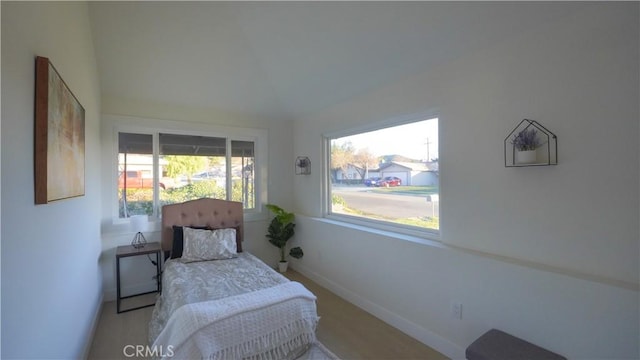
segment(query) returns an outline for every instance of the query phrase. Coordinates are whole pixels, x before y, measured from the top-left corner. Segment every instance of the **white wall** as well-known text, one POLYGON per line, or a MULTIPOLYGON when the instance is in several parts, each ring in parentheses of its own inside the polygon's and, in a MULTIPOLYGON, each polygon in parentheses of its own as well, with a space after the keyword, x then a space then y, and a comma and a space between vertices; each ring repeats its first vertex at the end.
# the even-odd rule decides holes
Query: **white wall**
POLYGON ((101 302, 101 276, 98 261, 100 253, 100 209, 99 122, 100 102, 98 78, 86 3, 20 3, 2 2, 2 192, 1 196, 2 210, 2 358, 72 359, 86 356, 93 329, 101 302), (34 68, 36 55, 48 57, 85 109, 86 196, 34 206, 33 138, 34 134, 34 68))
POLYGON ((305 257, 292 266, 451 357, 462 358, 464 348, 485 331, 496 327, 571 358, 638 358, 639 320, 639 184, 638 33, 639 11, 637 3, 591 3, 578 12, 532 31, 385 87, 294 123, 294 152, 308 154, 313 164, 322 163, 322 134, 434 110, 440 120, 441 244, 410 242, 401 237, 321 220, 321 172, 294 179, 298 220, 296 237, 305 251, 305 257), (503 139, 523 118, 536 119, 558 135, 559 165, 550 167, 504 168, 503 139), (451 302, 463 303, 463 320, 454 320, 450 315, 451 302))
MULTIPOLYGON (((131 126, 157 123, 163 126, 175 126, 181 123, 189 123, 198 127, 209 125, 267 130, 268 144, 268 166, 267 171, 268 179, 268 202, 273 202, 286 208, 292 208, 293 204, 292 184, 295 156, 293 156, 292 131, 291 121, 284 119, 267 119, 256 115, 231 113, 209 108, 182 107, 174 104, 158 103, 139 100, 108 97, 102 97, 103 110, 101 138, 102 144, 101 168, 104 175, 112 173, 110 157, 114 150, 113 126, 104 119, 128 117, 131 126)), ((105 300, 114 300, 116 296, 116 286, 115 253, 117 246, 130 244, 133 234, 126 225, 114 225, 112 215, 114 194, 108 175, 105 175, 102 187, 101 231, 102 235, 102 253, 100 264, 102 271, 105 300)), ((272 215, 265 209, 262 215, 249 220, 245 218, 245 240, 242 247, 269 264, 276 265, 278 257, 278 249, 269 244, 265 236, 268 222, 272 215)), ((121 263, 121 278, 123 291, 130 294, 153 290, 156 286, 151 276, 155 275, 155 268, 145 256, 139 256, 121 263)), ((148 231, 144 233, 148 241, 160 241, 159 223, 149 223, 148 231)))

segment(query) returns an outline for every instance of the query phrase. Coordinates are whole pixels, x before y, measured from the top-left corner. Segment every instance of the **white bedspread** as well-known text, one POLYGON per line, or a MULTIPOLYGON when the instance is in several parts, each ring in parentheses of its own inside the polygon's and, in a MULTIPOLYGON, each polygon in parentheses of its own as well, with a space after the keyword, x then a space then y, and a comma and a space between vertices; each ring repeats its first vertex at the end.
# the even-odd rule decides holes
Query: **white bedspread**
POLYGON ((173 358, 187 359, 284 359, 293 357, 315 342, 315 332, 318 319, 316 309, 316 297, 302 285, 296 282, 289 282, 269 288, 216 300, 184 305, 174 312, 163 331, 159 335, 152 347, 165 349, 172 348, 173 358))
POLYGON ((268 288, 290 281, 250 253, 244 252, 234 259, 198 262, 190 263, 182 263, 179 259, 166 262, 162 276, 162 293, 156 303, 149 327, 149 344, 153 343, 156 338, 165 327, 171 315, 179 308, 187 304, 213 300, 268 288))
POLYGON ((247 358, 264 359, 287 359, 277 351, 284 351, 306 337, 304 344, 315 343, 314 333, 317 320, 315 297, 300 284, 294 285, 286 278, 249 253, 243 252, 236 259, 183 263, 179 259, 166 262, 162 278, 163 286, 162 293, 156 303, 149 326, 149 345, 155 345, 154 349, 162 349, 164 355, 173 355, 173 359, 204 358, 236 359, 238 354, 221 353, 221 349, 231 349, 229 340, 263 338, 264 334, 275 334, 278 338, 272 338, 258 346, 248 345, 242 352, 247 358), (253 306, 254 310, 240 313, 241 306, 253 306), (292 317, 305 320, 299 323, 291 322, 292 317), (277 342, 281 347, 268 347, 277 342), (167 345, 172 345, 172 352, 167 351, 167 345), (180 356, 174 354, 175 349, 180 351, 180 356), (311 337, 307 337, 311 328, 311 337), (283 296, 291 296, 288 300, 283 296))

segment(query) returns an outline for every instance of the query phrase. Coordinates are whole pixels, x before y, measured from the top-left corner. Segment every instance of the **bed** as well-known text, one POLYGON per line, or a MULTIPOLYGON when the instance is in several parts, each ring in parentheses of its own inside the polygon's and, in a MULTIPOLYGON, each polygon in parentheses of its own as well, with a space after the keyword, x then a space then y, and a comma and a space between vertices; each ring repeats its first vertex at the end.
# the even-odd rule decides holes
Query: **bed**
POLYGON ((290 281, 253 255, 241 249, 244 232, 242 203, 213 199, 200 199, 178 204, 165 205, 162 209, 161 247, 166 257, 162 277, 162 292, 156 303, 149 326, 149 342, 160 358, 253 359, 293 359, 303 354, 316 342, 315 331, 317 324, 316 297, 300 283, 290 281))

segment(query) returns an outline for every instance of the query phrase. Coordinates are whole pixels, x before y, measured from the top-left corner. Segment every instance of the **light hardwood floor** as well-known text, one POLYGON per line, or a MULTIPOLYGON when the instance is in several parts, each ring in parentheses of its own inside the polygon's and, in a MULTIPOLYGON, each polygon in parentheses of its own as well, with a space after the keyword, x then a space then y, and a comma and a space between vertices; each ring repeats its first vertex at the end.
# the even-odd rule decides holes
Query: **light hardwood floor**
POLYGON ((285 275, 291 280, 303 283, 317 298, 317 307, 320 320, 317 331, 318 340, 342 359, 448 359, 443 355, 428 347, 354 305, 346 301, 297 272, 290 270, 285 275))
MULTIPOLYGON (((320 320, 317 332, 318 340, 342 359, 447 359, 446 357, 385 323, 366 312, 344 300, 295 271, 289 270, 285 275, 290 279, 302 283, 318 297, 317 306, 320 320)), ((104 303, 102 312, 88 359, 128 359, 123 352, 125 345, 147 344, 147 325, 151 317, 153 307, 117 314, 114 301, 104 303)))

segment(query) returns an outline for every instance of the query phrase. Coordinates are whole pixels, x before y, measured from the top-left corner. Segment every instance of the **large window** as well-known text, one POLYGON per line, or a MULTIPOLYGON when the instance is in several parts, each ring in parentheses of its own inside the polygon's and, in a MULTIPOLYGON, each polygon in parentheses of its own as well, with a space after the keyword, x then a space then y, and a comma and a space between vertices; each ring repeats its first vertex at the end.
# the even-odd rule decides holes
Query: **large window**
POLYGON ((133 132, 118 132, 118 217, 125 218, 135 215, 145 215, 158 216, 160 205, 182 202, 205 197, 238 201, 244 203, 244 209, 255 209, 257 205, 256 201, 255 170, 255 141, 234 139, 227 137, 174 134, 161 132, 149 134, 133 132))
POLYGON ((369 131, 327 137, 327 144, 329 149, 328 180, 329 187, 328 213, 345 219, 416 231, 425 231, 435 233, 439 230, 439 179, 438 156, 438 118, 430 119, 369 131))

